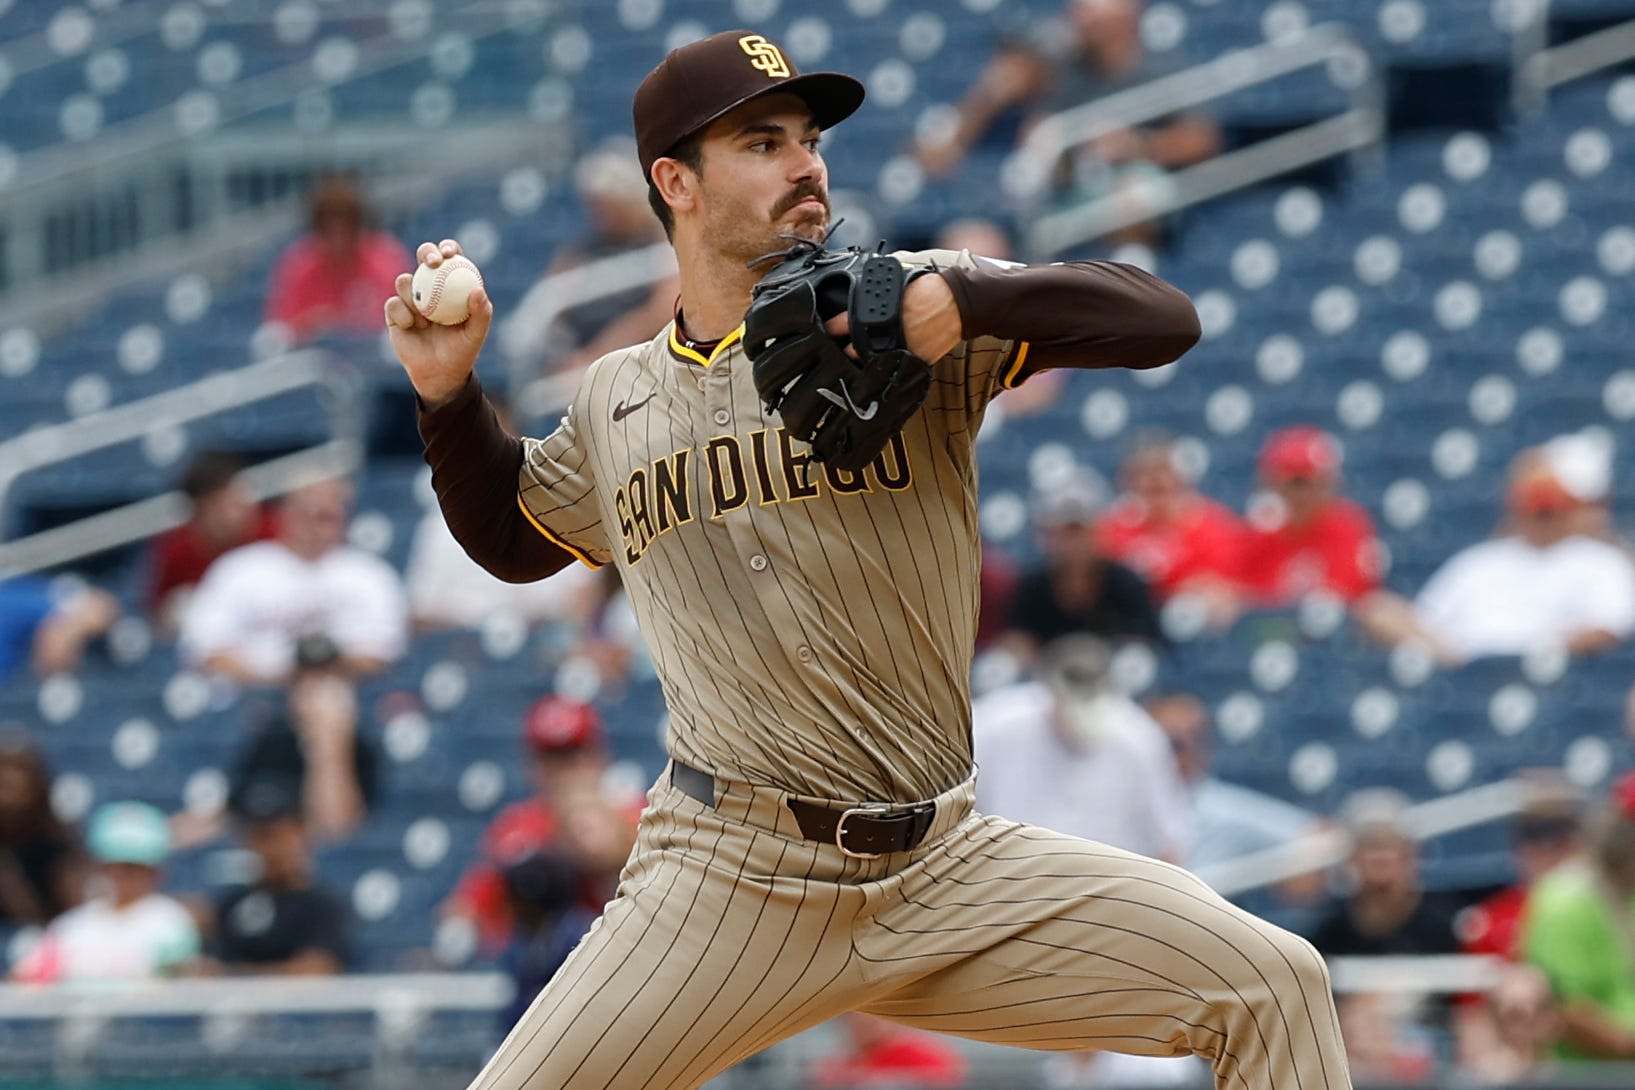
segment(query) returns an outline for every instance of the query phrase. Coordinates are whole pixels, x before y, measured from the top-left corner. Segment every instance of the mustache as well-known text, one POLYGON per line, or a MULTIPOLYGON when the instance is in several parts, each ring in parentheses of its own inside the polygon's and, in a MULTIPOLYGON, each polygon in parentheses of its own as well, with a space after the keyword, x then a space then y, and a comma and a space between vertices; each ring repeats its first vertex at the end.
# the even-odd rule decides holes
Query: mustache
POLYGON ((771 218, 775 219, 792 209, 802 201, 808 198, 815 198, 822 203, 826 212, 830 210, 829 199, 821 186, 816 183, 802 183, 796 187, 774 207, 771 218))

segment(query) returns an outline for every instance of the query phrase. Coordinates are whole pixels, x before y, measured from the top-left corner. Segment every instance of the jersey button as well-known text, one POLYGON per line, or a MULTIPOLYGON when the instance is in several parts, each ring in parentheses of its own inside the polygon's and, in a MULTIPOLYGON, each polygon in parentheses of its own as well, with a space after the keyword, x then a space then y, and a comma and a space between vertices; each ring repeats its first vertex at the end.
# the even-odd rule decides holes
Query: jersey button
POLYGON ((701 393, 705 390, 707 385, 705 377, 700 375, 695 378, 697 388, 701 393))
POLYGON ((730 413, 725 409, 719 409, 714 414, 714 422, 718 425, 724 426, 728 424, 730 420, 730 413))
POLYGON ((806 645, 802 645, 797 648, 797 657, 802 662, 810 662, 813 656, 811 648, 806 645))
POLYGON ((758 554, 750 556, 749 563, 751 569, 758 572, 763 571, 767 568, 768 562, 764 555, 758 554))

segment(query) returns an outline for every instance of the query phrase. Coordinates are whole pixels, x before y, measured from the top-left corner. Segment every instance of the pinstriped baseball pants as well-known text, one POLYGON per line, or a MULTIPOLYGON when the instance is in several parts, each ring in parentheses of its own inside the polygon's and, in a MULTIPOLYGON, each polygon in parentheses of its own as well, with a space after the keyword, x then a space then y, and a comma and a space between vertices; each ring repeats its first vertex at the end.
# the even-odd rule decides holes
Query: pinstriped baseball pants
POLYGON ((616 898, 473 1082, 470 1090, 686 1090, 761 1049, 852 1008, 899 1022, 981 1040, 1047 1050, 1106 1050, 1162 1056, 1196 1053, 1209 1060, 1222 1090, 1346 1090, 1350 1083, 1324 964, 1308 942, 1233 907, 1184 870, 1116 849, 973 811, 973 780, 941 796, 936 821, 919 849, 871 860, 848 859, 836 847, 803 840, 780 791, 717 780, 718 805, 708 807, 669 785, 667 774, 655 786, 616 898))

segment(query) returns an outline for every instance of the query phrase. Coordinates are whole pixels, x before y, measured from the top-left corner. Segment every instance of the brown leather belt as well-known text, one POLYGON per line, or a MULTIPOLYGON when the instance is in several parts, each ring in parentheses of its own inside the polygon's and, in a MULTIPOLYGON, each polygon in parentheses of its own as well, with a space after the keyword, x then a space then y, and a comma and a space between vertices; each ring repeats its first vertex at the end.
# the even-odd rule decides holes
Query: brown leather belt
MULTIPOLYGON (((935 817, 936 805, 932 801, 901 805, 874 803, 838 808, 792 798, 786 803, 806 840, 835 845, 846 856, 861 858, 875 858, 886 854, 912 850, 922 842, 935 817)), ((671 784, 684 793, 707 806, 715 807, 715 783, 711 775, 675 760, 671 760, 671 784)))

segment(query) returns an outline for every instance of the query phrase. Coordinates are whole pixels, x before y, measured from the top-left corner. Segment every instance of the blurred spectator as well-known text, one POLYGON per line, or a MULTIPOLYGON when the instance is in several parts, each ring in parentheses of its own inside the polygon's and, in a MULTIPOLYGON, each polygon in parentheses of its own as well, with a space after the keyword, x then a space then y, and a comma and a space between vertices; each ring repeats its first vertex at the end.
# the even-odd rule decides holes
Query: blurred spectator
POLYGON ((1214 730, 1207 706, 1191 693, 1171 693, 1149 700, 1145 709, 1168 738, 1185 792, 1190 823, 1195 830, 1191 851, 1183 862, 1189 869, 1198 871, 1273 848, 1293 844, 1316 833, 1322 825, 1318 816, 1273 796, 1223 780, 1213 774, 1214 730))
POLYGON ((1602 540, 1631 552, 1635 547, 1616 530, 1610 510, 1613 466, 1613 444, 1611 438, 1600 429, 1588 428, 1582 431, 1558 436, 1541 445, 1541 456, 1549 471, 1578 504, 1573 516, 1577 533, 1602 540))
POLYGON ((237 973, 252 975, 323 975, 341 972, 351 959, 350 919, 345 904, 317 883, 300 797, 281 779, 245 783, 234 793, 233 810, 245 842, 257 859, 259 872, 251 884, 233 888, 218 898, 210 911, 206 954, 199 969, 206 974, 237 973))
POLYGON ((1085 633, 1109 637, 1129 637, 1164 643, 1157 612, 1145 581, 1131 569, 1104 556, 1096 546, 1094 526, 1105 490, 1099 480, 1084 472, 1046 492, 1037 504, 1035 520, 1045 564, 1023 574, 1015 587, 1007 619, 1007 640, 1026 659, 1040 647, 1066 634, 1085 633))
POLYGON ((1453 664, 1487 656, 1521 655, 1533 651, 1560 648, 1571 654, 1592 654, 1626 640, 1635 630, 1635 564, 1621 548, 1580 532, 1586 524, 1585 504, 1559 478, 1550 458, 1537 447, 1523 451, 1513 462, 1506 498, 1508 522, 1499 535, 1459 551, 1435 572, 1412 603, 1387 592, 1373 596, 1361 614, 1367 630, 1384 643, 1418 642, 1440 661, 1453 664))
POLYGON ((91 898, 52 921, 37 944, 14 966, 13 977, 29 983, 150 978, 176 973, 198 955, 199 937, 192 918, 180 902, 160 893, 161 868, 169 852, 169 831, 163 814, 145 803, 123 802, 104 805, 92 814, 87 839, 90 853, 97 865, 89 884, 91 898))
POLYGON ((1266 491, 1252 504, 1240 560, 1240 581, 1250 606, 1281 607, 1292 606, 1308 595, 1319 591, 1353 604, 1378 586, 1382 551, 1370 517, 1361 506, 1341 495, 1339 484, 1341 460, 1338 446, 1329 435, 1311 426, 1292 426, 1274 433, 1263 447, 1259 461, 1260 481, 1266 491))
MULTIPOLYGON (((411 616, 417 630, 452 628, 476 629, 495 616, 511 616, 530 625, 559 620, 582 626, 603 602, 606 584, 592 568, 576 563, 548 578, 525 584, 508 583, 496 578, 471 559, 453 536, 439 507, 434 502, 426 509, 414 533, 406 566, 405 579, 411 616)), ((501 424, 509 431, 514 430, 502 396, 489 395, 501 424)))
MULTIPOLYGON (((601 259, 610 258, 664 242, 664 232, 648 203, 648 187, 633 140, 612 137, 578 160, 573 182, 588 226, 584 234, 558 249, 545 271, 543 281, 524 298, 500 334, 507 356, 541 362, 546 371, 575 373, 606 352, 651 340, 674 316, 680 285, 670 255, 656 256, 649 272, 659 277, 655 281, 635 283, 564 310, 548 325, 541 324, 539 311, 548 301, 541 288, 549 278, 601 259)), ((617 281, 605 286, 619 289, 617 281)))
POLYGON ((1459 1051, 1460 1072, 1485 1084, 1507 1084, 1547 1076, 1562 1029, 1561 1016, 1551 992, 1549 979, 1533 965, 1511 964, 1501 969, 1498 980, 1485 997, 1484 1009, 1491 1015, 1493 1030, 1479 1049, 1459 1051))
POLYGON ((1352 842, 1348 871, 1351 893, 1332 903, 1317 923, 1310 940, 1325 957, 1346 956, 1456 954, 1459 949, 1453 922, 1460 906, 1450 898, 1425 891, 1420 884, 1418 843, 1406 824, 1407 799, 1391 788, 1357 790, 1343 805, 1341 816, 1352 842))
POLYGON ((841 1036, 837 1049, 813 1060, 808 1073, 807 1084, 813 1090, 914 1090, 963 1087, 968 1066, 961 1052, 947 1040, 854 1010, 841 1015, 831 1023, 841 1036))
POLYGON ((1337 997, 1336 1012, 1347 1051, 1352 1079, 1360 1086, 1398 1087, 1409 1085, 1428 1085, 1436 1067, 1435 1048, 1428 1032, 1421 1026, 1418 1015, 1422 1000, 1414 995, 1394 992, 1357 992, 1337 997))
POLYGON ((1211 596, 1230 595, 1229 584, 1238 568, 1238 551, 1244 530, 1238 518, 1224 506, 1202 495, 1178 464, 1176 442, 1171 436, 1150 434, 1141 438, 1126 457, 1119 473, 1123 491, 1096 524, 1097 544, 1105 555, 1127 565, 1144 577, 1161 600, 1183 591, 1211 596))
POLYGON ((318 182, 309 196, 309 233, 291 244, 276 262, 271 277, 264 319, 287 327, 296 341, 303 342, 325 333, 374 334, 382 328, 382 302, 394 294, 397 275, 412 271, 416 263, 405 247, 390 236, 372 228, 371 217, 355 182, 343 177, 328 177, 318 182))
MULTIPOLYGON (((1581 795, 1557 770, 1538 768, 1517 777, 1526 799, 1511 825, 1511 850, 1517 881, 1462 912, 1455 921, 1464 953, 1514 960, 1522 956, 1523 916, 1530 891, 1544 875, 1583 852, 1584 834, 1581 795)), ((1454 1007, 1457 1052, 1461 1065, 1491 1081, 1507 1081, 1530 1073, 1547 1054, 1556 1030, 1547 980, 1532 966, 1513 966, 1487 994, 1463 995, 1454 1007)))
POLYGON ((86 859, 78 835, 54 813, 50 800, 51 776, 44 759, 21 726, 9 724, 0 727, 0 924, 42 925, 81 901, 86 873, 86 859))
POLYGON ((245 465, 236 455, 221 451, 205 450, 195 456, 184 471, 179 486, 191 505, 188 521, 158 536, 152 545, 145 604, 162 632, 173 635, 178 628, 191 593, 215 558, 238 546, 275 537, 277 525, 270 512, 254 502, 240 476, 245 465))
POLYGON ((628 800, 621 801, 599 781, 570 779, 562 783, 554 801, 560 824, 548 850, 535 850, 500 867, 514 926, 502 960, 516 986, 510 1009, 506 1013, 505 1029, 514 1024, 558 969, 601 912, 583 901, 587 889, 610 890, 631 851, 634 836, 628 800))
POLYGON ((28 576, 0 580, 0 681, 9 677, 26 664, 41 676, 76 670, 87 645, 112 627, 121 614, 115 598, 101 590, 28 576))
POLYGON ((1555 868, 1535 884, 1525 908, 1522 945, 1524 957, 1546 975, 1560 1011, 1562 1032, 1557 1051, 1562 1058, 1635 1060, 1635 771, 1615 782, 1609 801, 1593 826, 1588 850, 1583 857, 1555 868))
POLYGON ((242 684, 274 685, 288 678, 294 666, 296 642, 303 635, 326 634, 341 651, 340 668, 353 676, 377 672, 403 653, 406 641, 406 602, 399 577, 387 563, 369 552, 344 544, 352 487, 341 479, 324 479, 293 490, 281 506, 278 539, 246 545, 228 552, 212 565, 189 605, 181 630, 181 648, 187 662, 242 684))
MULTIPOLYGON (((1023 113, 1023 131, 1042 118, 1172 74, 1176 68, 1146 52, 1139 32, 1144 5, 1140 0, 1067 0, 1060 18, 1031 24, 1027 33, 1004 39, 956 108, 954 123, 942 134, 922 141, 916 150, 920 161, 931 173, 949 173, 997 123, 1023 113)), ((1167 174, 1215 155, 1221 143, 1216 123, 1200 113, 1184 111, 1108 132, 1075 153, 1066 187, 1070 200, 1086 200, 1163 184, 1167 174)))
POLYGON ((352 680, 341 667, 339 651, 328 638, 317 634, 298 640, 295 672, 290 681, 285 713, 263 726, 240 757, 234 775, 235 787, 265 782, 282 782, 299 802, 305 823, 314 841, 344 840, 364 818, 378 791, 378 756, 373 745, 360 733, 358 700, 352 680))
MULTIPOLYGON (((1054 368, 1029 375, 1020 385, 1001 391, 990 405, 986 419, 994 421, 1024 418, 1056 405, 1068 381, 1071 371, 1066 368, 1054 368)), ((943 226, 933 241, 933 248, 967 252, 997 263, 1011 262, 1014 250, 1009 232, 996 221, 978 218, 967 218, 953 221, 943 226)))
POLYGON ((1515 815, 1510 830, 1512 858, 1517 881, 1466 910, 1457 921, 1462 947, 1466 953, 1491 955, 1513 960, 1521 955, 1523 913, 1531 888, 1545 875, 1582 852, 1584 845, 1583 799, 1578 791, 1556 770, 1533 770, 1518 777, 1526 797, 1521 810, 1515 815))
MULTIPOLYGON (((514 919, 503 870, 534 854, 559 849, 574 811, 563 800, 576 800, 587 814, 610 812, 618 818, 608 832, 620 846, 616 861, 611 850, 601 854, 600 865, 576 869, 577 904, 597 915, 614 890, 619 870, 634 841, 636 823, 645 800, 639 794, 610 787, 601 716, 590 705, 553 694, 536 701, 525 713, 521 740, 528 751, 535 788, 534 794, 502 811, 484 832, 479 862, 466 872, 444 908, 445 915, 468 919, 476 926, 481 947, 491 952, 502 949, 513 937, 514 919), (611 797, 611 806, 584 806, 583 799, 602 800, 611 797)), ((596 831, 576 829, 565 834, 587 844, 602 843, 596 831)))
POLYGON ((1044 649, 1044 681, 1023 683, 989 692, 974 703, 972 728, 975 757, 982 771, 977 788, 977 806, 983 811, 1177 863, 1188 857, 1194 833, 1187 800, 1173 754, 1161 728, 1107 676, 1112 658, 1107 644, 1093 636, 1077 635, 1060 638, 1044 649))

